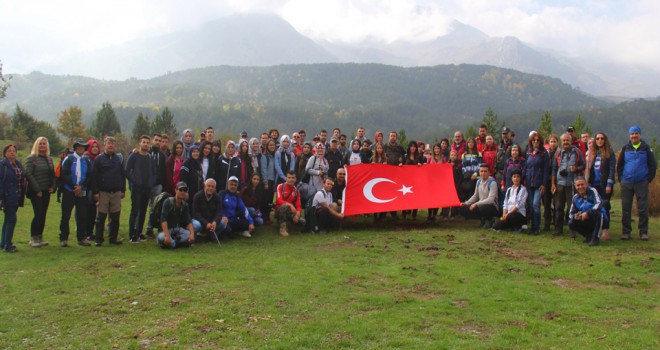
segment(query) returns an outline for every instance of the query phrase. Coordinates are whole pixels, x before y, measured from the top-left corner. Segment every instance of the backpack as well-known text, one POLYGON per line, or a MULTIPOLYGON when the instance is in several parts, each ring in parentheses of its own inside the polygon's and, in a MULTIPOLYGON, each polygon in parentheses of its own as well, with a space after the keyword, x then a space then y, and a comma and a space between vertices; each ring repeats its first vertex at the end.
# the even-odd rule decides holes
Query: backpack
POLYGON ((156 196, 154 200, 154 204, 153 213, 150 218, 151 220, 151 226, 156 229, 160 231, 161 223, 161 217, 163 205, 165 201, 174 197, 168 192, 163 192, 156 196))
MULTIPOLYGON (((301 181, 301 182, 305 183, 309 183, 310 177, 310 175, 306 170, 305 173, 302 178, 301 181)), ((317 157, 315 156, 312 157, 314 158, 311 169, 313 169, 315 165, 317 157)))

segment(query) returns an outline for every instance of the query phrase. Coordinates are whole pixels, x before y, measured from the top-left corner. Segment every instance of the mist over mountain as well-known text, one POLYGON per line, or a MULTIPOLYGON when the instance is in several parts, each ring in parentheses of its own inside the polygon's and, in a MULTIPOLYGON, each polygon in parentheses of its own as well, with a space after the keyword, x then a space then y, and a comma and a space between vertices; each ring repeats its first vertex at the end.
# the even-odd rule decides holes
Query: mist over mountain
POLYGON ((134 77, 143 79, 181 70, 222 65, 247 66, 271 66, 281 64, 352 62, 357 63, 378 63, 407 67, 465 63, 494 66, 554 77, 594 95, 630 98, 637 97, 660 96, 660 73, 650 68, 613 63, 603 59, 571 58, 552 50, 534 47, 514 37, 493 37, 461 22, 454 21, 446 35, 425 42, 399 41, 384 43, 369 39, 359 43, 341 44, 321 40, 316 42, 296 31, 288 22, 273 14, 238 14, 224 17, 193 29, 184 30, 157 37, 132 41, 124 44, 73 56, 41 67, 40 71, 52 74, 72 74, 105 79, 122 80, 134 77))

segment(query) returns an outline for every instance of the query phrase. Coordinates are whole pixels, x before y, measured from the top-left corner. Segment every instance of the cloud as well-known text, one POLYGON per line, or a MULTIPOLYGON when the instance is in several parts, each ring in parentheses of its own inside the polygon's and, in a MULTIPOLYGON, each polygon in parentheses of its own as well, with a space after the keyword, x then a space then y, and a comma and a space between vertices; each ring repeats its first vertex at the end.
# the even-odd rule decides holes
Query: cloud
POLYGON ((155 36, 190 27, 237 12, 273 12, 279 14, 304 35, 334 42, 355 42, 366 40, 389 42, 400 39, 413 40, 429 40, 447 33, 450 22, 455 19, 475 27, 492 36, 515 36, 528 43, 577 56, 601 57, 631 63, 646 64, 660 70, 660 43, 656 33, 659 29, 660 3, 652 0, 621 1, 613 0, 573 0, 553 1, 531 0, 472 0, 452 1, 430 0, 335 0, 327 1, 293 0, 190 0, 185 2, 177 0, 125 0, 105 1, 66 0, 52 1, 22 0, 0 0, 3 18, 0 22, 0 32, 13 34, 0 36, 0 58, 5 64, 6 71, 26 70, 50 59, 84 50, 90 50, 121 43, 133 39, 155 36))

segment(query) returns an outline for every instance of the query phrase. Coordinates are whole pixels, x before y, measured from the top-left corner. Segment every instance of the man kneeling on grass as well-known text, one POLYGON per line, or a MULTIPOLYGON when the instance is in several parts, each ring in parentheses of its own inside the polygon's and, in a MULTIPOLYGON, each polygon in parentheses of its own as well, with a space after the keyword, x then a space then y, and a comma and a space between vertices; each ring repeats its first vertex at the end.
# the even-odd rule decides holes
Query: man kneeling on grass
POLYGON ((331 229, 337 227, 340 220, 344 218, 344 214, 339 212, 338 205, 333 200, 332 190, 335 182, 330 178, 326 178, 323 183, 324 188, 316 193, 313 199, 312 206, 315 211, 316 225, 313 226, 314 233, 325 233, 331 229))
POLYGON ((162 206, 162 210, 160 214, 160 218, 162 231, 157 235, 156 242, 163 248, 173 248, 185 246, 190 246, 194 241, 194 232, 190 213, 187 202, 188 196, 188 188, 186 183, 181 181, 176 186, 176 193, 174 197, 166 199, 162 206))
POLYGON ((569 217, 569 228, 579 233, 585 237, 585 242, 591 246, 595 246, 599 245, 599 238, 603 225, 608 219, 602 200, 598 192, 595 188, 588 186, 584 177, 579 176, 574 180, 574 185, 577 192, 573 197, 569 217))
POLYGON ((289 235, 287 229, 287 220, 291 220, 295 224, 305 225, 305 219, 301 217, 301 195, 296 186, 295 185, 297 178, 295 171, 287 171, 285 183, 277 185, 275 209, 277 221, 280 227, 280 235, 286 237, 289 235))
POLYGON ((238 193, 238 178, 235 176, 230 176, 227 182, 227 189, 219 192, 221 211, 222 218, 218 224, 219 229, 224 236, 231 236, 237 234, 246 238, 251 238, 250 232, 254 231, 254 222, 238 193))
POLYGON ((489 165, 483 162, 479 167, 480 178, 477 182, 474 193, 471 198, 461 204, 461 213, 465 218, 473 219, 477 218, 481 220, 481 227, 486 228, 491 228, 493 224, 492 218, 498 215, 498 189, 496 181, 490 175, 489 165))

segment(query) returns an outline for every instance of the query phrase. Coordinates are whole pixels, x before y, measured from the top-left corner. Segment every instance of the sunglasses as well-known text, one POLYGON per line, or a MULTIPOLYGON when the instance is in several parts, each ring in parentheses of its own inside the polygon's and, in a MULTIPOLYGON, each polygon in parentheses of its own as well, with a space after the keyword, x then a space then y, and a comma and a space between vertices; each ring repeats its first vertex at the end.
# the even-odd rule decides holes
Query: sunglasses
POLYGON ((178 191, 184 192, 188 192, 188 188, 182 188, 178 189, 178 191))
POLYGON ((606 139, 603 137, 596 137, 596 139, 597 141, 606 139))

